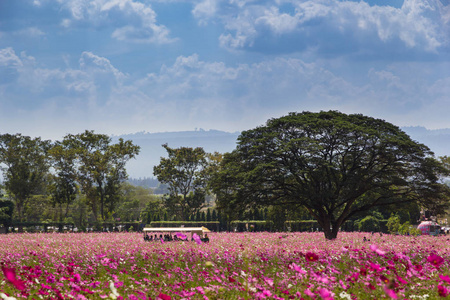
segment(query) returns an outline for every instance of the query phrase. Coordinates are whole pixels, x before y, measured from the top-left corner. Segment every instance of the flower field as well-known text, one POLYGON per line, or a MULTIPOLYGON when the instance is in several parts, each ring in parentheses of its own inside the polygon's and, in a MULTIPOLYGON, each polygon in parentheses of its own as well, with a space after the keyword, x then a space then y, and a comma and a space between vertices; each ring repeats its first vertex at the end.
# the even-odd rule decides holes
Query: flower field
POLYGON ((211 233, 209 244, 190 242, 144 242, 141 233, 43 233, 39 234, 10 234, 0 236, 0 298, 7 299, 354 299, 444 299, 450 292, 450 242, 447 236, 436 237, 424 236, 417 237, 356 233, 340 233, 335 241, 326 241, 322 233, 211 233))

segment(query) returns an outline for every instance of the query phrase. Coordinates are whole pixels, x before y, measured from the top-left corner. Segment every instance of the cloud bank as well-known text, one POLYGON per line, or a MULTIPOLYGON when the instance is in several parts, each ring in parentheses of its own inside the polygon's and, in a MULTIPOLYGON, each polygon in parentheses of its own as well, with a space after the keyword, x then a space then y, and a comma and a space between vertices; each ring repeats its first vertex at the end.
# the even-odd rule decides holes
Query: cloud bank
POLYGON ((0 32, 0 132, 16 132, 53 138, 90 129, 111 134, 118 134, 142 131, 159 132, 199 128, 238 131, 261 125, 269 118, 281 116, 291 111, 314 111, 334 109, 349 113, 361 113, 388 120, 400 126, 419 125, 435 128, 449 127, 450 101, 450 3, 442 0, 406 0, 397 5, 373 5, 377 2, 324 0, 311 1, 277 0, 203 0, 197 1, 175 0, 168 1, 108 0, 32 0, 21 2, 4 2, 0 14, 2 25, 0 32))

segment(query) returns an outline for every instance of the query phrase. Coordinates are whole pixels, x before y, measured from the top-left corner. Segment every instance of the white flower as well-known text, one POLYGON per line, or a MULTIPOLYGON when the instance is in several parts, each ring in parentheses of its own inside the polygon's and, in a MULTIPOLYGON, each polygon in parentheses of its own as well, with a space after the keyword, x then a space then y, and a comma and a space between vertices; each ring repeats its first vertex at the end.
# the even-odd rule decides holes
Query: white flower
POLYGON ((109 295, 111 299, 117 299, 117 298, 119 295, 116 288, 115 289, 114 282, 110 280, 110 284, 109 286, 111 291, 110 295, 109 295))
POLYGON ((17 300, 16 298, 7 296, 6 294, 2 293, 0 293, 0 297, 5 300, 17 300))
POLYGON ((344 291, 342 291, 339 295, 341 299, 344 299, 351 300, 351 295, 344 291))

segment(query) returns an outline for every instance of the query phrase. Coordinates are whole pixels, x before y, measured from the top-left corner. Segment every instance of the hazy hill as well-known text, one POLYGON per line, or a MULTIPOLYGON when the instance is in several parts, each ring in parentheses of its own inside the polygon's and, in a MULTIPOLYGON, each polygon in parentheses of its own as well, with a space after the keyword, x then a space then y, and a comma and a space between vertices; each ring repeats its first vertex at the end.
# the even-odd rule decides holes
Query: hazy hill
POLYGON ((232 133, 215 130, 210 130, 206 131, 201 129, 197 131, 170 132, 156 133, 142 132, 118 136, 113 136, 113 142, 120 138, 127 140, 132 140, 134 144, 141 146, 141 152, 135 160, 130 161, 127 165, 127 170, 131 178, 148 177, 153 177, 153 167, 159 163, 161 157, 167 157, 167 151, 161 146, 166 143, 172 148, 185 147, 202 147, 205 151, 210 153, 214 152, 218 152, 222 153, 229 152, 235 149, 237 139, 239 132, 232 133))
POLYGON ((434 152, 436 156, 443 156, 445 155, 450 156, 450 128, 444 129, 429 130, 424 127, 417 126, 415 127, 401 127, 412 139, 417 141, 426 145, 434 152))
MULTIPOLYGON (((218 152, 223 153, 232 151, 236 146, 237 139, 240 133, 236 132, 233 133, 215 130, 206 131, 201 129, 196 131, 171 132, 155 133, 142 132, 118 136, 113 136, 113 141, 121 137, 127 140, 131 140, 136 144, 141 146, 141 152, 138 157, 127 164, 127 169, 131 178, 136 178, 153 177, 153 166, 158 164, 161 157, 166 157, 166 151, 161 145, 167 143, 170 147, 175 148, 184 146, 189 147, 203 147, 206 152, 218 152)), ((429 130, 424 127, 403 127, 402 129, 415 140, 428 146, 437 156, 450 155, 450 129, 429 130)))

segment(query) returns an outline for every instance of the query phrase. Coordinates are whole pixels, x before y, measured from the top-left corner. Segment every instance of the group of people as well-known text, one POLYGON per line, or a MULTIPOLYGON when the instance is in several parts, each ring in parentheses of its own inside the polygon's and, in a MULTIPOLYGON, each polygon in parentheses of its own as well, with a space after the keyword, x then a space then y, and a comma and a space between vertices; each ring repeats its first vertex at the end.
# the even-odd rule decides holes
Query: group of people
MULTIPOLYGON (((161 234, 160 233, 159 238, 157 234, 151 235, 146 234, 144 237, 144 241, 162 241, 166 242, 175 241, 188 241, 188 237, 182 238, 177 235, 172 236, 171 234, 164 234, 166 235, 161 234)), ((202 238, 200 238, 201 241, 206 243, 209 242, 209 238, 207 234, 204 234, 206 235, 202 238)), ((192 236, 191 241, 195 240, 194 239, 192 236)))

